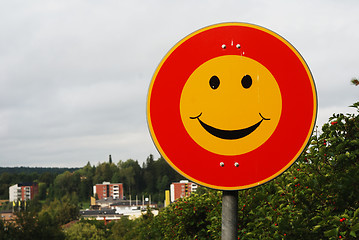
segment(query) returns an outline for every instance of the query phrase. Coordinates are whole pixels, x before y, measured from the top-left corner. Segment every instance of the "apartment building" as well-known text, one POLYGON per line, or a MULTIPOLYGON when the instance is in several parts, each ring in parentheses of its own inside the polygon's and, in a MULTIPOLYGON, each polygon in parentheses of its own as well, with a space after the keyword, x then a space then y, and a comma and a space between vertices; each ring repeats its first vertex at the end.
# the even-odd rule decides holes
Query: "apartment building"
POLYGON ((39 189, 38 188, 38 183, 34 182, 30 183, 21 183, 13 185, 9 187, 9 201, 11 202, 24 201, 28 200, 32 200, 36 194, 38 194, 39 189))
POLYGON ((116 183, 104 182, 101 184, 97 184, 94 186, 93 187, 93 193, 95 197, 97 193, 97 195, 99 200, 106 198, 112 197, 114 199, 123 199, 123 184, 121 183, 116 183))
POLYGON ((189 196, 191 193, 196 191, 198 186, 197 184, 190 182, 187 180, 181 180, 180 182, 176 182, 171 184, 170 187, 171 202, 173 202, 179 198, 181 198, 189 196))

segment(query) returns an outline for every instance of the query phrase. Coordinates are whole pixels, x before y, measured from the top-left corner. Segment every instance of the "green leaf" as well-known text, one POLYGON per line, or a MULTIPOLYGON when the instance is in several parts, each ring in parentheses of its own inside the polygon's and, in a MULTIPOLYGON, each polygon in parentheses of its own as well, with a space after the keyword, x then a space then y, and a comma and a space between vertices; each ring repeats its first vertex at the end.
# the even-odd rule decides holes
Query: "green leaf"
POLYGON ((354 218, 358 217, 359 215, 359 208, 357 209, 356 210, 354 214, 354 218))
POLYGON ((320 216, 315 216, 310 220, 316 222, 321 220, 323 218, 320 216))
POLYGON ((359 223, 356 224, 351 227, 351 231, 355 232, 359 230, 359 223))
POLYGON ((313 227, 313 230, 314 232, 320 229, 321 227, 321 225, 317 225, 313 227))
POLYGON ((334 228, 334 229, 329 230, 325 232, 324 231, 324 236, 329 237, 337 236, 338 234, 338 228, 334 228))
POLYGON ((355 232, 353 230, 352 232, 351 230, 350 235, 356 238, 357 236, 355 232))

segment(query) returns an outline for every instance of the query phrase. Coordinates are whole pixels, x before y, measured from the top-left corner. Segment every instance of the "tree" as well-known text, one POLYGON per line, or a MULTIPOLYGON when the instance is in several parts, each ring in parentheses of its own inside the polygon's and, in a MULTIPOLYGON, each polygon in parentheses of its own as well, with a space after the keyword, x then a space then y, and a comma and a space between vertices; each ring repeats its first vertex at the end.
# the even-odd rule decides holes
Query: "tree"
POLYGON ((123 162, 124 161, 119 161, 118 165, 120 178, 121 178, 124 184, 124 189, 131 189, 130 193, 133 194, 139 194, 140 192, 140 188, 142 180, 142 171, 140 166, 137 161, 136 161, 132 159, 128 159, 127 161, 123 162))
POLYGON ((41 200, 45 200, 47 195, 47 187, 46 183, 44 183, 40 182, 38 185, 39 192, 38 194, 38 198, 41 200))
POLYGON ((39 178, 39 182, 41 182, 46 183, 47 187, 51 184, 52 184, 56 176, 54 176, 56 175, 50 172, 45 172, 41 174, 39 178))
POLYGON ((91 166, 90 162, 86 162, 88 163, 82 168, 77 171, 79 172, 81 176, 86 177, 88 179, 92 179, 94 177, 96 168, 91 166))
POLYGON ((73 193, 72 196, 68 194, 61 198, 61 200, 55 199, 47 205, 43 206, 41 211, 39 214, 40 218, 47 215, 51 217, 54 223, 55 222, 61 225, 65 224, 73 220, 79 219, 78 218, 79 214, 78 199, 77 195, 73 193))
POLYGON ((92 179, 84 177, 85 178, 82 178, 80 183, 79 188, 78 196, 80 201, 86 201, 91 197, 92 193, 92 179))
POLYGON ((0 175, 0 199, 8 199, 9 197, 9 188, 10 184, 12 181, 12 175, 9 173, 5 172, 0 175))
POLYGON ((78 172, 72 173, 68 171, 65 172, 56 176, 56 177, 54 181, 54 193, 55 197, 60 198, 68 194, 77 193, 79 190, 79 186, 81 181, 80 179, 80 175, 78 172))
POLYGON ((80 222, 73 225, 67 229, 66 230, 65 229, 66 239, 71 240, 105 240, 105 233, 100 229, 96 228, 96 226, 89 223, 80 222))
POLYGON ((17 239, 19 239, 19 234, 17 229, 13 223, 6 222, 5 220, 1 219, 0 220, 0 240, 17 239))
POLYGON ((128 193, 131 197, 131 190, 135 184, 135 179, 134 177, 135 175, 133 167, 126 167, 128 168, 123 168, 120 170, 120 174, 123 176, 124 182, 124 186, 125 190, 126 188, 128 189, 128 193))
POLYGON ((118 170, 117 166, 116 165, 112 163, 105 162, 101 164, 100 164, 96 167, 95 174, 93 178, 93 184, 101 183, 105 181, 110 182, 113 176, 118 170))
POLYGON ((61 230, 60 226, 52 223, 50 218, 38 218, 34 212, 26 211, 20 211, 22 212, 17 212, 16 216, 15 223, 7 223, 1 220, 0 221, 0 239, 21 239, 25 240, 40 239, 49 239, 60 240, 64 239, 64 235, 61 230))
POLYGON ((114 240, 129 240, 136 239, 135 237, 134 228, 136 227, 137 223, 136 221, 130 220, 126 217, 122 217, 121 219, 115 222, 111 229, 112 234, 111 235, 109 239, 114 240))

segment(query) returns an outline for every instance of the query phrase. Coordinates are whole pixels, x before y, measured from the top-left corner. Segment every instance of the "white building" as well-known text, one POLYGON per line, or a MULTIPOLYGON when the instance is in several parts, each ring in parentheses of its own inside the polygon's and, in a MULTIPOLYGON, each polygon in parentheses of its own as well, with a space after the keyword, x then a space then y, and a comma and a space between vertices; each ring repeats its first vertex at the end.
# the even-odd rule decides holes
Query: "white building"
POLYGON ((16 201, 14 202, 20 201, 24 201, 33 199, 36 194, 38 194, 38 185, 35 181, 34 183, 22 183, 13 185, 9 187, 9 201, 11 202, 16 201))
POLYGON ((9 200, 10 202, 14 202, 14 201, 16 202, 21 199, 21 188, 18 187, 18 184, 16 184, 9 187, 9 200))

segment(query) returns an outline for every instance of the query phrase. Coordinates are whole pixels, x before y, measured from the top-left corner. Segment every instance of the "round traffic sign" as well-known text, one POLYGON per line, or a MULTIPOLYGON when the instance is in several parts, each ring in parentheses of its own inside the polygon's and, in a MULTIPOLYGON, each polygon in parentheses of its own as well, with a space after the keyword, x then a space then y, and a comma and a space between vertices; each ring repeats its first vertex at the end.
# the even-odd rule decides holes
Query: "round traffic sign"
POLYGON ((172 167, 188 179, 205 186, 223 190, 238 190, 260 185, 278 176, 294 163, 306 146, 314 128, 317 110, 317 98, 315 84, 309 69, 299 52, 287 41, 276 33, 260 26, 244 23, 224 23, 206 27, 189 35, 176 44, 167 54, 156 69, 150 85, 147 102, 147 119, 152 139, 161 154, 172 167))

